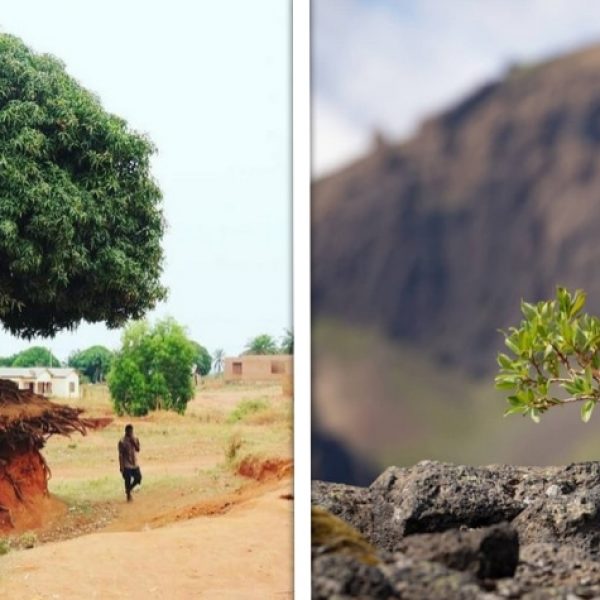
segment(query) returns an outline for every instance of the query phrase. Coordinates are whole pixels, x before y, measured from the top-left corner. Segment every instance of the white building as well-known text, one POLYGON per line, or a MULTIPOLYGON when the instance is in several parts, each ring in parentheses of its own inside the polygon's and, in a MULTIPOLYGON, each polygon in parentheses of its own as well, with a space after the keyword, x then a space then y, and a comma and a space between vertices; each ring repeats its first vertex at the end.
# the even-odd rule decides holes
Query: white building
POLYGON ((15 367, 0 367, 0 379, 7 379, 16 383, 20 389, 28 389, 36 393, 42 394, 47 397, 80 398, 79 375, 75 369, 71 368, 63 368, 29 367, 25 368, 15 367))

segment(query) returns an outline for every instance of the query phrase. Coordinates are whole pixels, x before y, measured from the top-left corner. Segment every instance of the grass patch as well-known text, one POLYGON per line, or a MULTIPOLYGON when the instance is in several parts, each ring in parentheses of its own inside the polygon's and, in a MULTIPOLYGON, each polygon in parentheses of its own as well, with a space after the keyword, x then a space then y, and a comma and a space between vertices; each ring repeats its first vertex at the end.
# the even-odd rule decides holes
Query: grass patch
POLYGON ((16 542, 16 546, 23 549, 30 549, 36 546, 38 542, 38 538, 36 534, 32 531, 27 531, 17 538, 16 542))
POLYGON ((0 541, 0 557, 9 553, 11 549, 11 544, 9 539, 7 538, 1 538, 0 541))
POLYGON ((239 433, 236 432, 229 438, 225 446, 225 454, 226 460, 228 464, 233 464, 237 457, 240 450, 244 444, 244 441, 239 433))
POLYGON ((239 402, 235 408, 229 415, 227 419, 228 424, 238 423, 245 420, 251 415, 265 411, 271 408, 271 404, 264 398, 259 398, 255 399, 246 399, 239 402))

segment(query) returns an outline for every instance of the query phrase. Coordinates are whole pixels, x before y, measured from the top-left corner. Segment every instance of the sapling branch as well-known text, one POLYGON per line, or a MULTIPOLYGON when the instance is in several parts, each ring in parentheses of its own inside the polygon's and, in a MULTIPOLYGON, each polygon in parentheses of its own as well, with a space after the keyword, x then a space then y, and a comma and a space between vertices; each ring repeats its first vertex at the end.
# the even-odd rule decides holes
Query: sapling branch
POLYGON ((596 404, 600 399, 600 318, 581 313, 587 295, 579 289, 572 293, 559 286, 555 300, 532 304, 522 301, 521 308, 524 318, 519 327, 510 327, 508 332, 502 331, 506 344, 512 356, 501 353, 497 356, 500 372, 496 378, 496 387, 503 390, 510 390, 508 397, 509 407, 505 414, 521 414, 530 416, 534 421, 539 422, 540 415, 554 406, 581 403, 581 416, 584 421, 588 421, 596 404), (560 394, 550 388, 558 388, 569 396, 565 398, 559 398, 560 394))

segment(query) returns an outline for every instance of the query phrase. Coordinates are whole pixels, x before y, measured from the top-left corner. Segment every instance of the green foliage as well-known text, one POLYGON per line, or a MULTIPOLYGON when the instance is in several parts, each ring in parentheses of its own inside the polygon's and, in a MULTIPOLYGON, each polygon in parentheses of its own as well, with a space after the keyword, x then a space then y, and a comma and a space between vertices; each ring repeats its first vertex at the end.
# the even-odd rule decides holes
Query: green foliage
POLYGON ((225 351, 220 348, 214 351, 213 358, 213 367, 216 373, 222 373, 224 367, 225 351))
POLYGON ((524 317, 519 328, 511 327, 508 332, 503 332, 506 345, 511 355, 500 353, 497 359, 501 371, 495 380, 497 389, 510 391, 506 414, 521 414, 530 416, 535 422, 539 421, 540 415, 551 407, 581 401, 581 419, 586 422, 590 420, 594 407, 600 398, 600 319, 582 312, 587 296, 581 289, 572 294, 559 286, 555 300, 532 304, 522 301, 521 308, 524 317))
POLYGON ((161 241, 164 225, 161 207, 161 193, 150 173, 150 159, 155 149, 146 137, 130 130, 124 120, 105 111, 97 98, 66 73, 64 65, 52 56, 34 54, 16 37, 0 33, 0 266, 0 321, 11 333, 30 338, 35 335, 50 336, 64 328, 73 328, 83 320, 94 322, 104 321, 111 328, 122 326, 129 318, 138 319, 166 295, 159 281, 162 268, 161 241))
POLYGON ((0 556, 6 555, 10 552, 11 548, 10 540, 7 538, 0 538, 0 556))
POLYGON ((61 363, 59 359, 53 355, 49 349, 39 346, 33 346, 15 355, 10 366, 17 367, 34 367, 38 366, 49 367, 60 367, 61 363))
POLYGON ((266 400, 258 398, 260 399, 248 399, 240 401, 235 408, 229 415, 227 419, 227 423, 236 423, 245 420, 246 417, 252 414, 266 410, 270 408, 270 404, 266 400))
POLYGON ((294 335, 292 330, 286 328, 284 336, 282 336, 280 350, 282 354, 288 354, 292 355, 294 352, 294 335))
POLYGON ((183 328, 170 317, 157 322, 152 329, 146 320, 132 323, 123 333, 121 350, 115 354, 111 370, 108 377, 108 384, 117 414, 144 415, 150 411, 158 409, 173 410, 181 414, 185 412, 187 402, 193 397, 193 388, 191 372, 196 356, 196 351, 193 344, 187 337, 183 328))
POLYGON ((211 369, 212 363, 212 358, 207 349, 196 342, 192 341, 196 354, 194 361, 197 371, 200 375, 205 376, 209 374, 211 369))
POLYGON ((266 355, 277 354, 279 353, 279 349, 273 337, 267 334, 261 334, 248 341, 245 348, 245 353, 253 355, 266 355))
POLYGON ((33 548, 38 544, 38 539, 36 533, 32 531, 27 531, 22 534, 18 539, 17 543, 20 548, 29 549, 33 548))
POLYGON ((0 367, 8 367, 12 366, 15 359, 17 355, 15 354, 7 357, 0 357, 0 367))
POLYGON ((71 354, 68 360, 68 365, 82 372, 85 377, 92 383, 96 383, 104 381, 108 372, 109 372, 113 357, 113 352, 101 345, 96 345, 81 351, 76 351, 71 354))

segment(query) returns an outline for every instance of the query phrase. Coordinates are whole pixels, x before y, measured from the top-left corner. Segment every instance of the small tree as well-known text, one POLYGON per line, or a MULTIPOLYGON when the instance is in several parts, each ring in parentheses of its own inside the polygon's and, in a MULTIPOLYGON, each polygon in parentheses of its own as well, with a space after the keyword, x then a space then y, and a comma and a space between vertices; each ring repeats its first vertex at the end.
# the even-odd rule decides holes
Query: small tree
POLYGON ((263 355, 276 354, 279 352, 278 346, 273 337, 267 334, 262 334, 248 341, 245 348, 245 354, 252 354, 263 355))
POLYGON ((191 341, 194 347, 196 353, 194 363, 196 367, 197 372, 202 376, 208 375, 211 369, 212 363, 212 358, 207 349, 195 341, 191 341))
POLYGON ((530 416, 537 423, 541 415, 551 407, 581 402, 581 420, 588 422, 593 410, 600 397, 600 319, 582 312, 587 296, 581 289, 572 294, 559 286, 555 300, 535 303, 521 302, 521 308, 524 318, 518 328, 512 327, 504 333, 506 345, 512 355, 500 353, 497 358, 501 373, 496 378, 496 388, 509 391, 513 392, 508 398, 509 407, 505 414, 521 414, 530 416))
POLYGON ((294 335, 292 329, 285 329, 285 333, 283 337, 282 335, 280 350, 282 354, 294 354, 294 335))
POLYGON ((47 348, 39 346, 33 346, 17 354, 13 360, 11 366, 16 367, 34 367, 38 366, 49 367, 60 367, 61 365, 60 360, 52 354, 52 352, 47 348))
POLYGON ((68 360, 68 365, 79 370, 93 383, 101 382, 105 380, 107 373, 109 372, 113 357, 113 352, 101 345, 96 345, 81 351, 76 351, 71 354, 68 360))
POLYGON ((121 350, 115 354, 111 370, 108 377, 108 383, 115 409, 118 414, 145 415, 151 410, 162 409, 184 413, 188 402, 193 397, 192 367, 196 358, 196 350, 193 343, 188 339, 183 328, 170 317, 157 322, 153 328, 145 321, 136 322, 127 327, 123 333, 121 350))
POLYGON ((214 351, 213 358, 213 367, 216 373, 222 373, 224 367, 225 351, 220 348, 214 351))

